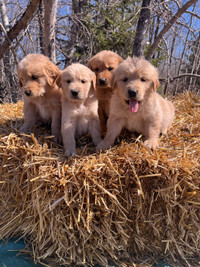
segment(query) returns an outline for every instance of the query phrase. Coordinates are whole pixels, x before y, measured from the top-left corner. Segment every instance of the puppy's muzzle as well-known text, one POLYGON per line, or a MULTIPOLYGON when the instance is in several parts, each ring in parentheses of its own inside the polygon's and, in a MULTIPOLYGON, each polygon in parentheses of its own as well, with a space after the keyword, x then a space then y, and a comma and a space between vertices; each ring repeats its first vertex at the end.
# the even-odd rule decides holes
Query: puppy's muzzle
POLYGON ((129 89, 128 92, 128 97, 131 98, 136 98, 138 93, 138 91, 133 89, 129 89))
POLYGON ((71 94, 73 98, 78 98, 79 91, 77 90, 71 90, 71 94))
POLYGON ((101 78, 99 79, 99 83, 101 86, 105 86, 107 83, 107 79, 105 78, 101 78))
POLYGON ((24 92, 26 96, 31 96, 32 93, 31 90, 27 90, 24 92))

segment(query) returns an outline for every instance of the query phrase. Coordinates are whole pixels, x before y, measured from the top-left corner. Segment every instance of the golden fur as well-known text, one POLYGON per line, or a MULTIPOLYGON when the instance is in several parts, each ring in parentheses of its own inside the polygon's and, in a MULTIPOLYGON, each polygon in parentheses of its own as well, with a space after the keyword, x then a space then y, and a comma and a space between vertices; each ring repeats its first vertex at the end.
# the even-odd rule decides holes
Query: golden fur
POLYGON ((107 126, 107 133, 103 141, 98 144, 97 149, 100 150, 104 150, 113 145, 116 137, 118 137, 122 129, 123 128, 143 134, 145 138, 144 144, 148 147, 153 149, 158 147, 158 140, 161 132, 166 132, 173 120, 174 116, 174 107, 171 102, 161 97, 156 91, 159 86, 158 73, 157 69, 149 62, 141 58, 128 58, 121 63, 114 73, 113 78, 113 86, 115 89, 114 93, 111 99, 110 109, 110 113, 107 126))
POLYGON ((110 102, 111 96, 113 92, 113 87, 112 89, 111 81, 114 69, 121 63, 123 59, 117 54, 111 51, 103 50, 91 58, 88 63, 88 67, 93 71, 95 72, 97 79, 97 85, 96 94, 98 101, 98 112, 100 120, 101 130, 102 134, 105 135, 106 131, 106 125, 109 114, 110 102))
POLYGON ((61 129, 65 153, 68 156, 72 156, 77 153, 76 150, 75 138, 78 138, 82 135, 88 132, 91 136, 94 144, 97 145, 101 140, 100 129, 100 125, 97 111, 98 103, 95 94, 96 77, 94 73, 87 67, 78 63, 76 63, 69 66, 61 72, 60 81, 61 87, 63 91, 62 104, 62 118, 61 129))
POLYGON ((33 128, 36 123, 41 122, 47 124, 51 124, 51 132, 55 137, 55 141, 59 143, 62 141, 60 127, 61 129, 61 97, 62 91, 57 87, 56 80, 60 74, 60 70, 56 65, 51 62, 49 58, 43 55, 37 54, 29 54, 19 63, 18 68, 18 75, 21 87, 23 91, 24 107, 24 123, 20 130, 22 132, 31 132, 33 128))

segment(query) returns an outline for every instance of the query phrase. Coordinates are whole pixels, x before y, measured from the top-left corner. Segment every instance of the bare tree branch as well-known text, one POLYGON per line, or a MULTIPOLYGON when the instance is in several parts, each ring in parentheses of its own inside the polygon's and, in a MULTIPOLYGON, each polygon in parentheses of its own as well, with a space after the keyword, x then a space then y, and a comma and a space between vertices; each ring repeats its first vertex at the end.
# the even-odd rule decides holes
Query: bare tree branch
POLYGON ((16 38, 21 31, 26 28, 27 25, 31 19, 33 15, 37 9, 40 0, 32 0, 27 7, 26 11, 24 12, 22 16, 19 20, 7 33, 8 38, 6 38, 0 47, 0 59, 2 58, 6 51, 10 46, 12 41, 16 38))
POLYGON ((200 18, 200 16, 194 12, 190 11, 186 11, 185 13, 187 13, 193 16, 198 18, 199 20, 200 18))
MULTIPOLYGON (((11 42, 7 34, 6 30, 2 24, 0 22, 0 27, 2 30, 6 38, 8 38, 8 41, 11 43, 11 42)), ((16 64, 18 64, 17 56, 14 49, 13 48, 12 44, 11 44, 11 48, 14 58, 16 64)))
MULTIPOLYGON (((185 74, 181 74, 179 75, 174 77, 170 77, 169 80, 171 82, 176 79, 186 77, 192 77, 199 78, 200 80, 200 75, 191 73, 183 73, 185 74)), ((162 78, 158 79, 161 81, 166 81, 164 82, 168 81, 168 79, 162 78)))
POLYGON ((147 60, 151 60, 150 59, 158 46, 161 40, 165 34, 172 26, 181 16, 191 5, 195 4, 198 0, 191 0, 187 2, 177 11, 177 12, 170 20, 167 25, 163 28, 157 37, 155 41, 151 47, 146 57, 147 60))

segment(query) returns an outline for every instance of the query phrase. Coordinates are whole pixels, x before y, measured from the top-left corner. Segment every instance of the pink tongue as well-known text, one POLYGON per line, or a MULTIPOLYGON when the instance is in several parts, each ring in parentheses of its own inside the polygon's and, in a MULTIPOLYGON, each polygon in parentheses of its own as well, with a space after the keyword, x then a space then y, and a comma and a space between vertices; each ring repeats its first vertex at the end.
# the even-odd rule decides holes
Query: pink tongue
POLYGON ((131 112, 137 112, 138 110, 138 101, 133 99, 130 99, 129 102, 129 108, 131 112))

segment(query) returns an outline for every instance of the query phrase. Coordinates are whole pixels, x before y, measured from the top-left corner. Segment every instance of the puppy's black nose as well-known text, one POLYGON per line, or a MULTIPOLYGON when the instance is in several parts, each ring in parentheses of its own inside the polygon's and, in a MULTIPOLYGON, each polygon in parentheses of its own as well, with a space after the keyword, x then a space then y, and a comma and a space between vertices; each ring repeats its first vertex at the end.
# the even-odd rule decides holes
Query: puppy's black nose
POLYGON ((26 90, 25 93, 28 97, 29 96, 31 95, 31 91, 30 90, 26 90))
POLYGON ((100 78, 99 81, 100 85, 106 85, 106 80, 107 82, 106 78, 100 78))
POLYGON ((72 90, 71 89, 71 93, 73 97, 77 97, 79 92, 80 91, 72 90))
POLYGON ((129 98, 135 98, 137 95, 138 91, 136 90, 130 90, 129 88, 128 93, 129 98))

